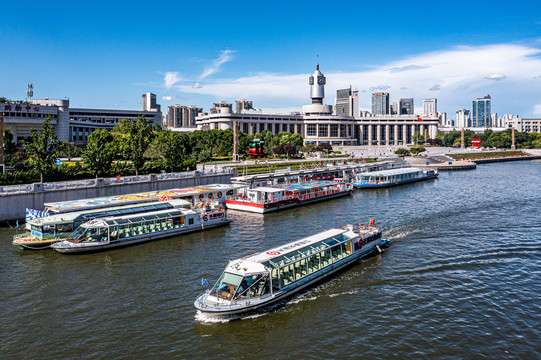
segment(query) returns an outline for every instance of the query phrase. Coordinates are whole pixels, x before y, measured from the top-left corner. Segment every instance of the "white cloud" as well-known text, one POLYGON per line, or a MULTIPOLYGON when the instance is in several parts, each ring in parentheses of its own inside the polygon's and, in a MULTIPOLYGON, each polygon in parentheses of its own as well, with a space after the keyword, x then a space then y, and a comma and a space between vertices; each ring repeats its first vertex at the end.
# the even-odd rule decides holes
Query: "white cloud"
POLYGON ((172 96, 162 96, 162 100, 165 101, 170 101, 174 99, 174 97, 172 96))
POLYGON ((508 77, 504 74, 491 74, 483 78, 489 80, 494 80, 499 81, 504 79, 508 77))
POLYGON ((541 104, 536 104, 538 105, 535 105, 532 113, 535 115, 541 115, 541 104))
MULTIPOLYGON (((447 112, 449 117, 453 117, 457 109, 470 107, 473 99, 489 94, 493 97, 493 111, 500 113, 515 113, 524 116, 532 116, 532 105, 539 102, 538 95, 541 91, 541 81, 532 77, 538 76, 541 65, 541 49, 532 46, 511 44, 501 44, 482 46, 461 46, 445 50, 420 54, 379 66, 366 71, 346 73, 326 71, 323 62, 320 67, 327 77, 326 96, 325 103, 332 104, 337 90, 352 85, 359 88, 360 107, 370 108, 370 92, 389 88, 392 102, 404 97, 414 97, 415 105, 420 106, 423 98, 434 98, 434 90, 428 90, 439 84, 438 99, 438 110, 447 112), (503 75, 507 81, 483 81, 487 75, 501 80, 503 75), (402 71, 390 71, 390 69, 402 69, 402 71)), ((224 100, 231 101, 244 98, 254 101, 254 106, 267 109, 296 107, 299 112, 302 105, 310 103, 307 76, 314 69, 307 69, 303 74, 276 74, 262 73, 234 79, 221 79, 205 82, 203 87, 175 83, 174 88, 183 93, 209 96, 208 104, 199 104, 206 107, 214 101, 224 100)), ((224 61, 216 61, 218 69, 224 61)), ((224 60, 231 54, 221 54, 224 60)))
POLYGON ((167 90, 168 90, 177 83, 183 80, 179 77, 178 72, 166 72, 164 78, 165 86, 167 90))
POLYGON ((191 87, 196 88, 201 88, 202 86, 198 83, 197 82, 191 87))
POLYGON ((437 91, 441 90, 441 86, 440 84, 436 84, 434 85, 427 90, 431 91, 437 91))
POLYGON ((206 67, 202 74, 200 75, 199 80, 201 80, 209 76, 218 72, 220 68, 224 63, 229 62, 232 58, 232 54, 236 51, 232 50, 221 50, 219 57, 214 60, 213 61, 212 65, 206 67))

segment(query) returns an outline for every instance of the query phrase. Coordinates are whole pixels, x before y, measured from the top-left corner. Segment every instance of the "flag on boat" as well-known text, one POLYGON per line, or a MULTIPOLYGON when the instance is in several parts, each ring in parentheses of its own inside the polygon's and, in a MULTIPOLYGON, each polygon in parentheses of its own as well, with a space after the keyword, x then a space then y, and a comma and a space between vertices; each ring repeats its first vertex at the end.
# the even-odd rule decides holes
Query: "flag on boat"
POLYGON ((33 219, 38 218, 49 216, 49 213, 42 211, 26 208, 26 222, 33 219))
POLYGON ((19 226, 19 222, 20 221, 16 220, 16 227, 18 230, 19 226))
POLYGON ((201 282, 202 286, 208 285, 208 281, 207 280, 203 278, 201 282))
POLYGON ((423 120, 419 117, 417 117, 417 120, 422 122, 423 120))

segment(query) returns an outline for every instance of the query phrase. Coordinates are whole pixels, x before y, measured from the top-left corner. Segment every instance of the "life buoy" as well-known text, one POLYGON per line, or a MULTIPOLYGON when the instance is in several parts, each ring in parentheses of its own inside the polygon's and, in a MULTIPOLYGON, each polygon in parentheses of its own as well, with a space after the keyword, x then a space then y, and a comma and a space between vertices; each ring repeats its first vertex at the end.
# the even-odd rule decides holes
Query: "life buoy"
POLYGON ((202 217, 204 221, 208 221, 208 217, 206 214, 202 217))
POLYGON ((366 229, 366 225, 363 223, 362 222, 359 226, 360 230, 365 230, 366 229))
POLYGON ((358 246, 359 250, 362 249, 363 245, 363 240, 361 237, 358 242, 358 246))

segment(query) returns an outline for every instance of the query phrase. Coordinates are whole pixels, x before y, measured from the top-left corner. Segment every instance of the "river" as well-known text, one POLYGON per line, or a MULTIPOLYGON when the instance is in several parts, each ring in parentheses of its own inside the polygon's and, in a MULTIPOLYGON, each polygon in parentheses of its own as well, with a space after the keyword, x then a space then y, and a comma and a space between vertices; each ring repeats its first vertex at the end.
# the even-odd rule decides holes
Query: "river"
POLYGON ((15 229, 0 228, 0 357, 8 359, 60 358, 69 359, 127 358, 148 359, 310 358, 315 359, 344 358, 535 359, 541 356, 541 161, 519 161, 479 165, 476 170, 441 173, 438 179, 383 190, 357 191, 352 196, 262 216, 230 211, 231 226, 95 254, 68 256, 50 250, 23 251, 10 244, 15 229), (260 251, 345 223, 367 222, 372 217, 393 245, 383 253, 372 257, 266 313, 228 321, 215 321, 196 313, 192 301, 206 289, 201 284, 202 277, 214 283, 229 260, 260 251))

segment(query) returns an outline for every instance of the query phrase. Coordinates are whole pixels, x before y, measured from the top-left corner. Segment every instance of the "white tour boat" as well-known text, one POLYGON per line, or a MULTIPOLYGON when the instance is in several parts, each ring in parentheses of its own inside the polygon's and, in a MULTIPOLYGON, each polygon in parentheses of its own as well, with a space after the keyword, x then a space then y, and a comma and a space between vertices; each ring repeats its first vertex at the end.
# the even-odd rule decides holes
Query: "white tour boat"
POLYGON ((410 168, 401 168, 364 173, 357 174, 356 181, 352 183, 354 187, 360 189, 368 189, 389 187, 420 181, 431 179, 438 177, 438 172, 434 169, 424 169, 412 167, 410 168))
POLYGON ((309 181, 300 183, 277 185, 265 187, 249 188, 240 189, 237 195, 226 197, 226 203, 228 209, 261 213, 265 213, 303 205, 311 203, 348 195, 352 193, 353 188, 350 184, 339 181, 309 181))
POLYGON ((51 244, 52 248, 62 253, 71 254, 98 251, 140 243, 221 226, 227 225, 232 221, 226 218, 223 206, 216 203, 206 208, 192 209, 172 209, 156 211, 140 214, 96 219, 82 224, 70 235, 65 240, 51 244))
POLYGON ((222 275, 212 289, 201 295, 196 299, 194 306, 200 311, 207 314, 222 315, 229 315, 242 313, 270 305, 287 297, 354 263, 360 259, 388 245, 388 241, 383 239, 381 230, 374 226, 372 219, 369 227, 363 224, 349 225, 339 228, 335 228, 253 255, 230 261, 222 275))

